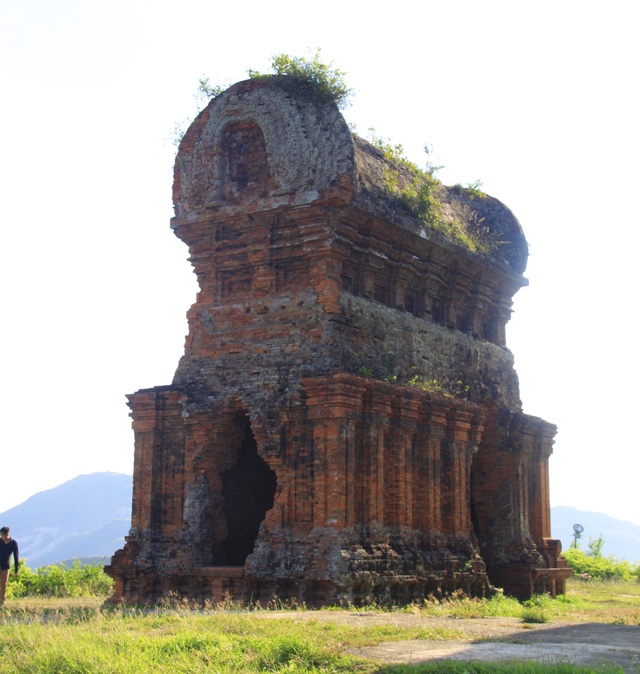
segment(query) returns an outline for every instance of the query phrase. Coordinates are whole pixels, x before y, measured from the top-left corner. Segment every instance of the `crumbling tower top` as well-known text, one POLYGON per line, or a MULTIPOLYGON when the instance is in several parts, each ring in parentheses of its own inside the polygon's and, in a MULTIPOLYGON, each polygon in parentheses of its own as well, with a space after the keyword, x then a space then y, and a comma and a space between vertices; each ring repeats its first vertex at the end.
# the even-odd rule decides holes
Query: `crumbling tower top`
POLYGON ((443 228, 426 227, 418 215, 402 205, 398 193, 411 184, 413 177, 406 163, 395 161, 381 149, 352 133, 333 100, 310 97, 307 89, 286 86, 291 78, 284 76, 271 76, 237 83, 211 101, 188 130, 180 146, 174 172, 175 228, 180 236, 180 227, 218 211, 221 215, 304 205, 319 201, 345 203, 394 221, 398 227, 436 241, 445 246, 457 246, 464 255, 475 252, 507 273, 518 275, 526 269, 527 245, 521 227, 509 209, 496 199, 474 193, 459 186, 448 188, 435 180, 434 194, 443 228), (446 233, 453 231, 452 225, 478 239, 483 237, 486 245, 475 248, 446 233))

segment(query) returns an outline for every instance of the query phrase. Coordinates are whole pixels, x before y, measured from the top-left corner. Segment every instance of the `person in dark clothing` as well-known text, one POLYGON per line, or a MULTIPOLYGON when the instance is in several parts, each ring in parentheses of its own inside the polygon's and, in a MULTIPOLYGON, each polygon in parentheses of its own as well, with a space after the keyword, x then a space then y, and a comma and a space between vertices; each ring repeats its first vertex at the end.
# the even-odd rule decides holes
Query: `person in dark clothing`
POLYGON ((12 554, 14 558, 14 567, 16 575, 19 573, 19 557, 18 544, 10 535, 10 528, 5 526, 0 529, 0 605, 5 604, 8 577, 10 568, 10 559, 12 554))

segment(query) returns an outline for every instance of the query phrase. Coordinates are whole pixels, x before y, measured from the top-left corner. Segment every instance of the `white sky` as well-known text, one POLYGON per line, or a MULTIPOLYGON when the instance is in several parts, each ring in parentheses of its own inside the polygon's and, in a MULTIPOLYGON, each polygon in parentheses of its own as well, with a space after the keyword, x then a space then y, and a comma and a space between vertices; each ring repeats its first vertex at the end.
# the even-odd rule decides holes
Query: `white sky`
POLYGON ((0 489, 0 512, 79 474, 100 471, 133 472, 133 438, 124 395, 140 388, 169 384, 183 349, 187 310, 197 291, 186 248, 170 231, 174 123, 193 115, 198 77, 229 84, 246 78, 246 69, 268 70, 272 53, 303 55, 316 48, 346 72, 357 93, 346 115, 364 136, 368 128, 403 145, 409 156, 422 164, 424 142, 434 145, 444 183, 483 181, 483 189, 508 205, 519 219, 530 243, 529 286, 518 293, 507 337, 520 377, 525 412, 556 422, 560 429, 551 463, 552 505, 569 505, 640 523, 640 444, 636 433, 639 374, 635 317, 640 218, 635 202, 640 182, 637 3, 558 0, 533 2, 434 1, 381 3, 350 0, 222 3, 154 0, 0 0, 0 182, 2 239, 0 254, 2 388, 0 406, 3 480, 0 489))

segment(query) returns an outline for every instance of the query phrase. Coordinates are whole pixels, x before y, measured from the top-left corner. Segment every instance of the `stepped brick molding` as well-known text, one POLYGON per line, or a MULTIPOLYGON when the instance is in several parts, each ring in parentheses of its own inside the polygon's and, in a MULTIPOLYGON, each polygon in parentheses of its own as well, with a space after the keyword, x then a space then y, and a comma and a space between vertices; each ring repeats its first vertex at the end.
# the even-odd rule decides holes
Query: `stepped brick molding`
POLYGON ((352 134, 333 102, 311 99, 273 77, 238 83, 211 101, 186 132, 175 162, 173 230, 188 246, 201 291, 188 312, 189 334, 172 385, 137 391, 128 397, 136 436, 132 527, 123 549, 116 552, 107 571, 116 580, 114 601, 153 602, 170 593, 201 601, 294 599, 314 606, 331 603, 406 602, 458 590, 483 596, 497 586, 522 598, 537 592, 562 593, 569 573, 558 542, 550 539, 548 467, 556 427, 522 412, 517 377, 504 337, 514 295, 526 282, 527 244, 515 216, 495 198, 437 185, 439 217, 485 235, 495 243, 480 252, 442 231, 425 226, 395 195, 388 176, 405 186, 412 176, 377 148, 352 134))

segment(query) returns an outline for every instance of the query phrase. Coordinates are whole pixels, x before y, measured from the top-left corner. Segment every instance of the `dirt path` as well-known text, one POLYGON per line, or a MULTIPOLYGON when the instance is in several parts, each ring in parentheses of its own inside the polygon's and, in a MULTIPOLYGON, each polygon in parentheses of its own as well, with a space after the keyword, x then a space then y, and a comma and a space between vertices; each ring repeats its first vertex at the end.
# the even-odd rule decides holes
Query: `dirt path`
POLYGON ((278 613, 277 617, 289 616, 293 618, 335 622, 341 624, 368 626, 379 624, 389 624, 399 627, 443 628, 460 632, 464 639, 448 641, 415 640, 388 642, 376 646, 352 649, 352 653, 388 664, 415 664, 446 659, 463 661, 478 660, 488 661, 509 660, 568 663, 595 666, 617 665, 630 674, 640 674, 640 626, 618 625, 598 623, 574 623, 557 621, 541 624, 526 624, 515 618, 458 619, 447 617, 442 618, 398 613, 359 613, 320 611, 296 612, 288 614, 278 613))

